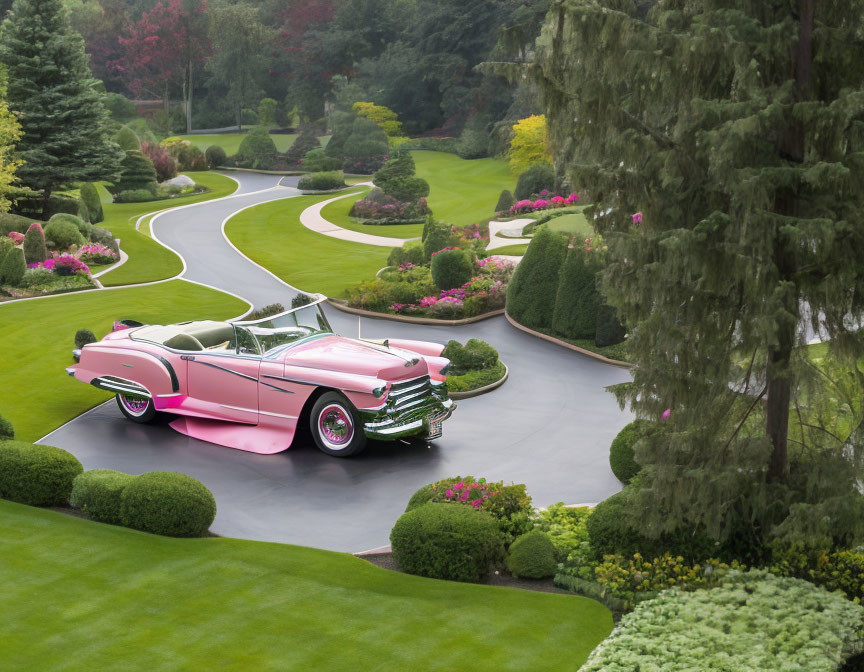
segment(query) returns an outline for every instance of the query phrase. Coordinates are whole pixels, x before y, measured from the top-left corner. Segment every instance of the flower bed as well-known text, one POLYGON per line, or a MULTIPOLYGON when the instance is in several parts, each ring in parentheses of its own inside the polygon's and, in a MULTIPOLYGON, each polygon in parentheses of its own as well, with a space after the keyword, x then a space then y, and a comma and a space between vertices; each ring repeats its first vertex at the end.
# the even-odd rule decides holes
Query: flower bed
POLYGON ((426 198, 421 198, 415 203, 400 201, 393 197, 382 193, 374 193, 381 190, 373 190, 370 194, 354 203, 350 212, 351 216, 361 221, 365 225, 387 225, 421 223, 430 212, 426 198))
POLYGON ((519 200, 510 207, 509 212, 513 215, 522 215, 557 208, 562 208, 575 205, 579 199, 578 194, 572 193, 567 196, 553 195, 548 190, 544 190, 539 193, 535 199, 527 199, 519 200))

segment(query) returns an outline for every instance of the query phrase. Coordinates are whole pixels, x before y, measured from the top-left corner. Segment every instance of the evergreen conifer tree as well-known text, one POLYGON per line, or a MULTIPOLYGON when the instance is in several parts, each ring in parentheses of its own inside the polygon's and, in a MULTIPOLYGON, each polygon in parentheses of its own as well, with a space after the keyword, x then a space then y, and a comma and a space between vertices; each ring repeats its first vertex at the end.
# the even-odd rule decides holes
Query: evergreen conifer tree
POLYGON ((16 146, 17 157, 25 162, 18 170, 17 176, 24 185, 42 191, 45 208, 54 188, 64 184, 113 178, 121 158, 117 146, 110 140, 107 126, 109 117, 89 67, 82 38, 71 28, 62 0, 16 0, 3 24, 0 40, 0 62, 7 68, 9 108, 18 115, 23 133, 16 146))
POLYGON ((540 39, 533 71, 545 97, 550 140, 572 181, 596 204, 596 228, 609 241, 611 262, 603 274, 603 290, 629 329, 634 382, 617 391, 642 417, 654 419, 670 409, 662 439, 641 443, 640 525, 650 534, 704 525, 715 539, 734 538, 744 528, 762 544, 772 531, 792 535, 804 530, 841 545, 862 533, 862 499, 855 486, 862 474, 861 373, 855 363, 864 351, 864 264, 864 40, 860 31, 864 5, 860 0, 773 2, 750 0, 664 0, 647 4, 623 0, 554 0, 540 39), (815 329, 827 340, 829 353, 818 372, 803 347, 815 329), (844 379, 860 386, 845 408, 837 401, 844 379), (828 363, 836 361, 840 375, 832 377, 828 363))

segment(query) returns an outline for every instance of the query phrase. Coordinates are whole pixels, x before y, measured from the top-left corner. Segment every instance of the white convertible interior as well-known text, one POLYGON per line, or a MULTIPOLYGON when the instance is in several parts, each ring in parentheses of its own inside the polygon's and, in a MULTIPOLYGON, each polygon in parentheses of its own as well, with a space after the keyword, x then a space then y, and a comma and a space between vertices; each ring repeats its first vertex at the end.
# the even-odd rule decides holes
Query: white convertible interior
POLYGON ((168 325, 159 325, 147 326, 137 329, 131 335, 131 339, 157 343, 172 349, 187 351, 218 350, 233 349, 235 342, 234 326, 226 322, 204 320, 168 325))

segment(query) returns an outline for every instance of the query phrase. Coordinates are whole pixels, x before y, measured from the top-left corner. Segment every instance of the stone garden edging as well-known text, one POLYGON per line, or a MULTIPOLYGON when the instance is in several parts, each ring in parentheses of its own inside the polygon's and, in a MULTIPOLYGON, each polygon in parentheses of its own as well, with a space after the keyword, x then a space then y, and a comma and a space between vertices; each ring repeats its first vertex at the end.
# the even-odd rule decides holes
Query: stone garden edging
POLYGON ((515 321, 506 311, 502 311, 510 324, 518 329, 541 339, 551 342, 595 359, 604 363, 619 367, 628 368, 633 367, 632 363, 612 359, 554 337, 533 330, 515 321))
POLYGON ((497 310, 473 317, 454 320, 449 320, 408 316, 375 312, 348 306, 344 301, 330 298, 328 298, 327 303, 340 311, 360 316, 410 323, 426 325, 457 326, 470 324, 501 315, 505 314, 504 309, 497 310))
POLYGON ((461 392, 450 392, 449 395, 451 399, 458 400, 466 399, 478 396, 494 390, 504 384, 509 376, 509 367, 504 363, 505 370, 504 374, 499 380, 484 386, 472 390, 461 392))

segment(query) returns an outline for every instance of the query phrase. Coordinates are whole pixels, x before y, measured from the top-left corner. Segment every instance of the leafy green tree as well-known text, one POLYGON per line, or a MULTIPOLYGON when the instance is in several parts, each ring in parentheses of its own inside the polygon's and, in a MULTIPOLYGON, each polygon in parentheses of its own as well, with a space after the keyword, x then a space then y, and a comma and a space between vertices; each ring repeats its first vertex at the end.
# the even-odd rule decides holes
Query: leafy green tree
POLYGON ((16 147, 17 155, 24 163, 16 172, 23 185, 42 191, 44 208, 56 186, 73 182, 111 179, 116 173, 120 158, 117 146, 110 140, 107 126, 109 118, 102 102, 102 97, 90 72, 81 37, 70 28, 61 0, 16 0, 3 25, 0 43, 0 61, 7 68, 9 108, 19 117, 23 134, 16 147))
MULTIPOLYGON (((262 82, 268 73, 271 61, 268 51, 268 45, 274 38, 275 32, 260 21, 258 8, 246 3, 220 5, 211 10, 209 34, 214 53, 205 66, 212 76, 209 84, 221 88, 225 93, 226 100, 235 113, 238 127, 242 126, 242 109, 251 105, 263 92, 262 82)), ((275 123, 275 101, 271 102, 269 121, 258 120, 266 127, 275 123)))
POLYGON ((14 145, 21 136, 21 127, 16 117, 10 110, 6 100, 7 94, 6 73, 0 68, 0 212, 7 212, 11 206, 7 195, 12 191, 12 186, 15 180, 15 173, 20 164, 14 158, 14 145))
POLYGON ((629 349, 635 363, 633 384, 617 388, 619 398, 648 419, 670 410, 662 440, 644 441, 636 451, 645 479, 638 492, 640 524, 649 535, 704 524, 714 539, 738 540, 749 534, 758 547, 773 533, 812 540, 816 536, 840 545, 861 537, 864 507, 857 486, 862 475, 861 372, 855 363, 864 352, 864 269, 860 257, 864 244, 864 48, 861 32, 862 1, 769 3, 746 0, 684 0, 641 6, 619 0, 555 0, 539 42, 534 73, 547 101, 550 138, 570 176, 596 202, 596 228, 609 241, 611 262, 603 274, 604 291, 630 329, 629 349), (828 353, 817 371, 804 348, 809 330, 818 330, 826 340, 828 353), (859 386, 844 408, 833 391, 842 389, 847 380, 859 386))

